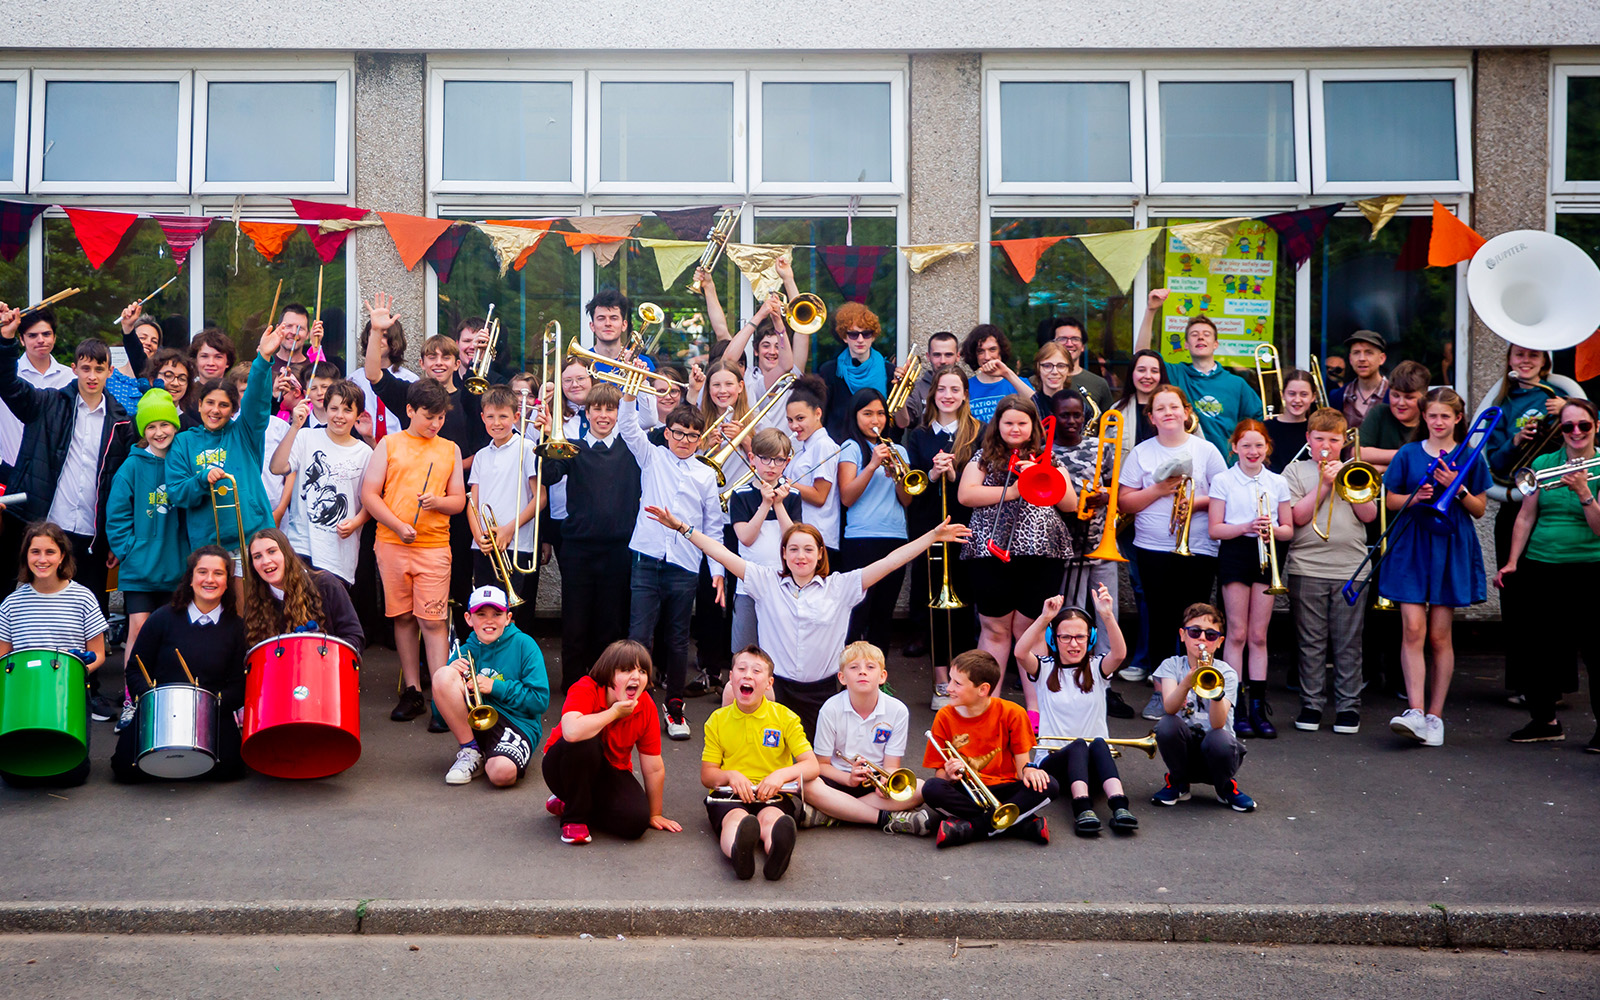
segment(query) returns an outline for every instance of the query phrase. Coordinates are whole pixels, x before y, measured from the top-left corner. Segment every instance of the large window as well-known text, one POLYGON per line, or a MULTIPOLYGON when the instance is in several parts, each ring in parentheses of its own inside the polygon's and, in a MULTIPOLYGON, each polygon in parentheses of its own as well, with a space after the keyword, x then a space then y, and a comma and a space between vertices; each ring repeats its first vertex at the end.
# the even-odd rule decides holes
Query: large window
MULTIPOLYGON (((120 344, 119 314, 126 305, 153 292, 176 273, 164 237, 156 223, 147 221, 136 224, 114 255, 97 270, 93 270, 80 246, 69 218, 52 214, 43 217, 43 287, 52 291, 78 286, 85 290, 55 306, 58 317, 56 355, 69 365, 78 342, 96 336, 113 345, 120 344)), ((189 328, 189 293, 190 269, 186 266, 173 283, 145 308, 162 321, 164 342, 175 344, 187 343, 189 328)))
POLYGON ((1555 69, 1552 126, 1552 174, 1555 192, 1600 192, 1600 66, 1562 66, 1555 69))
POLYGON ((0 70, 0 191, 20 191, 25 189, 27 162, 26 124, 28 119, 27 104, 27 72, 20 70, 0 70))
POLYGON ((1305 123, 1304 75, 1233 72, 1209 80, 1193 74, 1148 73, 1147 82, 1154 113, 1148 116, 1151 191, 1171 193, 1208 193, 1247 188, 1253 194, 1308 191, 1302 136, 1305 123))
POLYGON ((735 122, 743 119, 743 80, 701 81, 644 78, 605 80, 591 79, 591 88, 598 91, 597 130, 591 141, 591 187, 600 190, 736 190, 743 187, 743 156, 736 155, 735 122))
POLYGON ((1142 167, 1142 129, 1133 125, 1142 110, 1142 96, 1132 79, 1080 80, 1031 79, 1017 74, 997 75, 991 84, 990 115, 998 120, 1000 130, 990 167, 1003 190, 1094 190, 1105 193, 1142 191, 1142 178, 1135 175, 1135 165, 1142 167))
POLYGON ((1470 163, 1462 153, 1470 146, 1469 116, 1461 112, 1469 102, 1466 70, 1412 70, 1403 74, 1378 70, 1313 71, 1311 116, 1316 153, 1313 163, 1316 190, 1334 193, 1369 194, 1379 186, 1386 193, 1463 192, 1471 189, 1470 163))
POLYGON ((346 258, 342 253, 324 267, 303 227, 294 232, 277 258, 269 262, 253 249, 247 237, 239 252, 239 272, 233 273, 233 253, 236 236, 232 222, 221 219, 215 221, 203 241, 204 308, 203 327, 218 327, 233 338, 241 359, 253 352, 269 316, 280 279, 283 283, 279 306, 298 302, 316 315, 319 269, 322 281, 321 315, 326 331, 324 348, 331 357, 343 357, 346 345, 346 258))
POLYGON ((576 184, 574 118, 580 112, 574 102, 575 85, 572 80, 435 79, 435 91, 443 105, 442 139, 431 164, 436 187, 452 190, 470 190, 470 182, 489 182, 510 190, 541 184, 570 189, 576 184))
POLYGON ((843 189, 892 193, 901 190, 904 153, 899 74, 810 74, 752 74, 751 150, 753 188, 763 191, 817 192, 843 189))
MULTIPOLYGON (((1555 234, 1573 242, 1583 249, 1600 266, 1600 213, 1591 212, 1559 212, 1555 217, 1555 234)), ((1555 367, 1558 372, 1570 376, 1574 374, 1574 349, 1556 353, 1555 367)), ((1600 377, 1581 383, 1590 399, 1600 398, 1600 377)))
POLYGON ((62 71, 42 71, 35 73, 31 147, 33 190, 41 192, 79 192, 156 193, 188 190, 190 74, 183 72, 103 72, 76 78, 62 71))
POLYGON ((204 192, 259 194, 273 192, 342 192, 347 189, 348 137, 345 129, 348 81, 344 73, 324 74, 324 78, 306 78, 304 74, 258 72, 254 73, 201 73, 197 75, 195 189, 204 192), (262 149, 262 135, 294 138, 262 149))

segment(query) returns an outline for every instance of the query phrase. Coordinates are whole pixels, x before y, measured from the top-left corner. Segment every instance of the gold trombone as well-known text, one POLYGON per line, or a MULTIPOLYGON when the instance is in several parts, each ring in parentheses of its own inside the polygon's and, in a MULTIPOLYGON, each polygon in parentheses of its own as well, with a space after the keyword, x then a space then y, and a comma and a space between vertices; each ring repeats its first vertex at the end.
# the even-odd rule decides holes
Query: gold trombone
POLYGON ((907 768, 897 768, 891 772, 869 761, 863 756, 858 754, 851 758, 852 763, 866 768, 868 782, 881 794, 892 801, 903 802, 913 797, 917 786, 916 774, 907 768))
MULTIPOLYGON (((1122 754, 1118 747, 1127 747, 1145 752, 1148 758, 1153 760, 1157 752, 1155 731, 1153 728, 1145 737, 1138 739, 1104 739, 1111 748, 1111 756, 1120 758, 1122 754)), ((1063 747, 1081 738, 1089 741, 1088 737, 1041 736, 1036 739, 1036 745, 1051 744, 1058 744, 1063 747)))
MULTIPOLYGON (((1375 466, 1360 460, 1360 428, 1349 428, 1344 439, 1353 448, 1352 459, 1341 466, 1336 474, 1328 504, 1327 527, 1318 526, 1314 512, 1311 524, 1314 532, 1325 541, 1330 538, 1334 499, 1354 505, 1366 503, 1381 498, 1381 475, 1375 466)), ((1319 465, 1329 457, 1323 451, 1319 465)))
POLYGON ((1001 803, 982 780, 977 769, 994 757, 992 753, 976 762, 970 761, 962 755, 957 743, 964 745, 966 741, 966 734, 959 735, 954 742, 938 743, 931 732, 925 734, 946 765, 958 761, 962 766, 962 772, 959 782, 973 802, 988 813, 990 825, 995 832, 1005 831, 1020 818, 1020 809, 1013 803, 1001 803))
POLYGON ((468 664, 469 674, 464 680, 464 696, 469 715, 469 724, 473 730, 482 731, 492 728, 498 722, 499 714, 496 709, 484 703, 482 693, 478 690, 475 664, 471 654, 463 652, 460 658, 468 664))
POLYGON ((569 343, 565 359, 577 359, 589 365, 591 378, 611 383, 621 388, 623 395, 635 397, 644 394, 660 397, 667 394, 669 390, 658 387, 655 382, 660 380, 685 391, 690 389, 689 385, 665 377, 639 364, 619 358, 615 359, 604 356, 583 347, 575 340, 569 343))
POLYGON ((1115 409, 1104 411, 1100 418, 1097 439, 1100 445, 1092 478, 1086 481, 1080 494, 1077 515, 1081 520, 1091 520, 1094 512, 1088 507, 1088 497, 1103 491, 1109 493, 1100 544, 1084 558, 1122 562, 1129 561, 1120 554, 1116 539, 1117 504, 1122 456, 1122 413, 1115 409), (1100 486, 1105 451, 1109 443, 1113 454, 1110 488, 1100 486))
POLYGON ((1267 377, 1272 376, 1277 382, 1277 397, 1281 403, 1283 392, 1283 380, 1278 354, 1274 345, 1270 343, 1258 343, 1254 352, 1254 362, 1259 390, 1262 397, 1265 419, 1270 420, 1274 417, 1276 411, 1268 399, 1267 384, 1267 377))
POLYGON ((483 533, 494 574, 500 581, 507 594, 508 608, 514 608, 524 603, 514 585, 515 571, 504 549, 497 544, 498 522, 493 510, 480 504, 477 510, 478 520, 483 533))
MULTIPOLYGON (((565 422, 564 405, 561 383, 561 371, 559 366, 555 372, 551 410, 549 414, 550 431, 536 448, 536 454, 542 459, 566 459, 574 457, 578 451, 577 446, 566 437, 564 429, 565 422)), ((549 320, 543 329, 542 338, 547 357, 560 357, 559 345, 562 332, 559 321, 549 320)), ((549 380, 549 365, 544 364, 541 386, 549 380)), ((542 476, 542 462, 538 473, 542 476)))
MULTIPOLYGON (((1281 577, 1277 546, 1273 527, 1269 527, 1264 539, 1258 536, 1258 545, 1261 558, 1261 569, 1266 570, 1270 568, 1270 583, 1265 593, 1271 595, 1287 594, 1288 590, 1281 577)), ((1258 517, 1271 517, 1270 505, 1266 494, 1261 492, 1258 496, 1258 517)))
MULTIPOLYGON (((942 568, 942 585, 940 591, 931 598, 928 606, 930 610, 953 611, 967 606, 953 591, 950 578, 950 554, 948 542, 942 542, 939 546, 941 551, 940 560, 942 568)), ((941 523, 949 519, 948 502, 948 483, 941 479, 941 523)), ((930 594, 932 593, 931 582, 931 555, 927 565, 930 578, 930 594)), ((930 651, 933 646, 930 640, 930 651)), ((949 622, 947 616, 947 632, 949 622)))
POLYGON ((1310 372, 1313 382, 1318 408, 1326 408, 1330 406, 1329 396, 1326 391, 1322 375, 1322 360, 1313 354, 1310 359, 1311 363, 1310 372))
POLYGON ((711 455, 697 455, 698 460, 714 469, 719 487, 727 486, 727 482, 723 466, 741 445, 757 428, 764 417, 790 389, 796 380, 792 371, 780 377, 762 396, 757 406, 749 410, 739 422, 740 429, 711 455))
POLYGON ((909 356, 902 374, 893 384, 886 400, 886 412, 891 419, 906 405, 924 367, 924 362, 921 354, 913 350, 909 356))
POLYGON ((214 524, 218 545, 224 547, 220 518, 220 510, 232 509, 235 515, 240 559, 244 560, 246 553, 246 540, 236 480, 232 474, 223 472, 221 476, 208 486, 213 509, 214 524))
POLYGON ((474 395, 481 395, 490 387, 487 377, 494 357, 500 330, 500 321, 492 316, 495 306, 491 302, 482 331, 484 338, 475 355, 470 373, 464 383, 468 392, 474 395))

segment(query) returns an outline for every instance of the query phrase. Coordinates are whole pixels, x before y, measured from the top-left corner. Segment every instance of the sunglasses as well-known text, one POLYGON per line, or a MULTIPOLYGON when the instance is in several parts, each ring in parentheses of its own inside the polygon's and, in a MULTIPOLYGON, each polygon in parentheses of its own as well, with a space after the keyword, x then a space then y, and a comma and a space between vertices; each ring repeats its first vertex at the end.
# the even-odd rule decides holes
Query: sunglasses
POLYGON ((851 330, 843 332, 843 336, 846 340, 865 339, 872 339, 873 335, 871 331, 867 330, 851 330))
POLYGON ((1586 434, 1593 430, 1596 425, 1591 421, 1585 420, 1575 422, 1571 421, 1565 422, 1560 425, 1560 429, 1563 434, 1586 434))
POLYGON ((1204 638, 1205 641, 1213 642, 1223 637, 1223 633, 1214 629, 1208 629, 1196 626, 1189 626, 1182 629, 1189 638, 1196 639, 1204 638))

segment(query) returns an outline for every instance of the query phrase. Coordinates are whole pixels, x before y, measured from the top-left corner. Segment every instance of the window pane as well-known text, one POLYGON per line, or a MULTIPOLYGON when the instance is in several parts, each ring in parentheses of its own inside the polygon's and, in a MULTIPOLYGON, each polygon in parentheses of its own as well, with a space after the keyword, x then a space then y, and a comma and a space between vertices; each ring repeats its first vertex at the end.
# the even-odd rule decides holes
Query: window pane
POLYGON ((727 183, 733 179, 733 85, 729 83, 640 83, 603 83, 600 101, 600 176, 602 181, 727 183))
POLYGON ((451 81, 444 83, 444 129, 443 178, 449 180, 545 181, 570 182, 573 132, 571 82, 451 81))
POLYGON ((12 167, 15 151, 17 81, 0 81, 0 177, 12 180, 12 167))
MULTIPOLYGON (((990 254, 991 295, 990 322, 1000 327, 1010 339, 1018 370, 1031 372, 1037 347, 1039 325, 1053 317, 1073 316, 1085 321, 1088 368, 1102 374, 1119 389, 1138 319, 1131 294, 1124 296, 1094 258, 1076 241, 1061 241, 1040 258, 1034 281, 1021 283, 1002 248, 995 247, 990 254)), ((993 239, 1023 239, 1066 234, 1079 235, 1131 230, 1132 218, 1020 218, 995 216, 991 225, 993 239)), ((968 331, 956 330, 959 337, 968 331)))
POLYGON ((1296 180, 1293 88, 1290 82, 1162 83, 1159 88, 1163 157, 1163 179, 1168 182, 1291 182, 1296 180))
POLYGON ((891 87, 889 83, 766 83, 762 91, 762 150, 764 179, 770 181, 863 182, 891 181, 891 87))
MULTIPOLYGON (((1285 366, 1292 362, 1295 331, 1295 273, 1280 243, 1275 260, 1271 255, 1255 256, 1263 251, 1262 235, 1272 235, 1263 222, 1248 221, 1241 225, 1227 256, 1239 263, 1219 266, 1220 258, 1191 255, 1167 233, 1154 244, 1150 258, 1152 288, 1167 288, 1171 291, 1155 333, 1156 347, 1168 360, 1190 360, 1182 341, 1185 318, 1203 312, 1215 321, 1219 333, 1218 361, 1241 371, 1254 384, 1253 349, 1269 334, 1285 366), (1173 252, 1178 273, 1167 273, 1168 253, 1173 252)), ((1151 218, 1148 225, 1174 225, 1201 220, 1191 218, 1151 218)))
POLYGON ((495 305, 494 316, 501 321, 501 340, 496 350, 497 362, 512 370, 539 370, 542 332, 546 321, 553 319, 561 324, 563 345, 579 337, 581 312, 579 261, 560 238, 547 236, 520 271, 508 270, 503 280, 491 244, 482 233, 470 227, 452 267, 449 283, 438 284, 438 333, 452 335, 463 318, 483 317, 491 304, 495 305))
MULTIPOLYGON (((302 227, 292 235, 277 258, 269 262, 255 251, 248 236, 239 241, 239 274, 232 273, 235 232, 232 223, 220 219, 213 224, 204 240, 204 327, 218 327, 233 339, 241 359, 249 359, 267 322, 279 279, 284 280, 279 308, 292 302, 304 305, 315 315, 317 308, 317 287, 320 259, 302 227)), ((344 366, 348 318, 345 313, 346 259, 341 252, 322 271, 323 282, 321 315, 326 331, 323 347, 331 359, 344 366)))
POLYGON ((326 82, 210 83, 207 96, 206 179, 210 181, 330 181, 334 179, 335 151, 336 83, 326 82), (263 149, 262 136, 294 136, 294 142, 277 142, 263 149))
POLYGON ((172 181, 177 178, 178 110, 179 84, 175 82, 61 82, 46 83, 43 180, 50 181, 172 181))
MULTIPOLYGON (((1598 264, 1600 264, 1600 214, 1568 214, 1557 214, 1555 233, 1577 244, 1598 264)), ((1570 377, 1574 374, 1575 349, 1557 352, 1555 359, 1555 371, 1570 377)), ((1600 391, 1600 377, 1581 383, 1589 399, 1595 399, 1600 391)))
POLYGON ((1402 360, 1415 360, 1429 367, 1433 384, 1454 383, 1456 268, 1426 266, 1431 217, 1396 217, 1371 241, 1371 225, 1361 218, 1334 218, 1326 228, 1321 246, 1311 257, 1311 354, 1325 358, 1330 354, 1347 355, 1343 340, 1357 329, 1370 329, 1383 334, 1388 343, 1386 371, 1402 360))
MULTIPOLYGON (((714 337, 704 312, 705 297, 687 290, 694 274, 693 263, 677 277, 670 289, 662 289, 654 252, 630 241, 606 268, 596 268, 595 289, 615 288, 623 290, 636 308, 641 302, 652 302, 662 307, 670 320, 654 354, 657 361, 686 367, 691 360, 705 360, 714 337)), ((739 271, 725 255, 716 269, 714 280, 724 310, 735 333, 738 325, 739 271)), ((645 215, 634 235, 644 238, 671 239, 677 238, 659 218, 645 215)))
POLYGON ((13 261, 6 261, 0 257, 0 300, 19 308, 28 304, 28 273, 30 249, 26 245, 13 261))
MULTIPOLYGON (((67 218, 44 218, 44 287, 47 295, 69 287, 79 287, 85 290, 55 306, 59 321, 55 354, 70 365, 76 345, 86 338, 98 337, 111 346, 121 345, 120 312, 128 303, 150 294, 172 276, 175 269, 159 226, 148 222, 134 226, 115 254, 97 271, 91 267, 67 218)), ((187 344, 189 328, 189 269, 185 267, 177 280, 144 308, 163 322, 163 343, 187 344)))
POLYGON ((1007 182, 1127 182, 1132 179, 1129 92, 1128 83, 1014 83, 1000 85, 1002 160, 1002 179, 1007 182))
POLYGON ((1568 180, 1600 180, 1600 76, 1569 77, 1567 89, 1567 135, 1566 176, 1568 180))
MULTIPOLYGON (((796 245, 793 256, 793 268, 796 284, 801 292, 812 291, 823 299, 831 317, 845 301, 819 253, 802 245, 843 245, 846 240, 847 220, 843 218, 789 218, 758 216, 756 220, 756 243, 796 245)), ((897 307, 899 291, 898 287, 897 252, 890 248, 880 257, 873 275, 866 304, 879 319, 882 333, 874 345, 886 357, 892 357, 898 349, 897 307)), ((896 219, 889 217, 856 217, 853 226, 854 245, 893 247, 896 242, 896 219)), ((812 340, 807 370, 816 370, 823 362, 837 357, 845 348, 834 334, 831 318, 812 340)))
POLYGON ((1323 83, 1327 176, 1329 181, 1382 181, 1453 180, 1458 177, 1453 80, 1425 80, 1421 81, 1344 81, 1323 83))

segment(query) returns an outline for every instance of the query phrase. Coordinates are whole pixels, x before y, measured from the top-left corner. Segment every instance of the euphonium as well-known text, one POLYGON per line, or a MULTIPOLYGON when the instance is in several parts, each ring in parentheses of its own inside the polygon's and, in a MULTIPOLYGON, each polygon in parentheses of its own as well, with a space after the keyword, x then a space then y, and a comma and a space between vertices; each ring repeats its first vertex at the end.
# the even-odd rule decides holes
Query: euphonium
POLYGON ((499 579, 507 595, 508 609, 516 607, 524 603, 514 586, 514 571, 504 549, 497 545, 498 522, 493 510, 480 505, 478 509, 478 519, 483 530, 488 550, 487 554, 491 562, 495 576, 499 579))
POLYGON ((783 296, 779 296, 781 310, 785 325, 794 332, 806 335, 814 334, 822 328, 826 321, 828 313, 823 300, 813 293, 799 293, 793 301, 786 300, 783 296))
POLYGON ((921 374, 924 363, 921 355, 913 350, 908 359, 903 372, 891 388, 886 401, 886 412, 890 418, 904 408, 921 374))
POLYGON ((912 469, 887 440, 879 433, 876 437, 877 442, 888 447, 889 458, 884 470, 885 474, 899 485, 908 495, 916 496, 926 491, 929 484, 928 476, 920 470, 912 469))
MULTIPOLYGON (((1123 562, 1129 561, 1120 554, 1116 539, 1117 505, 1122 457, 1122 413, 1114 408, 1103 413, 1100 419, 1099 434, 1100 451, 1097 455, 1093 483, 1098 490, 1105 450, 1109 443, 1113 457, 1107 507, 1100 542, 1085 558, 1123 562)), ((1086 520, 1092 518, 1092 511, 1088 510, 1084 495, 1080 493, 1079 517, 1086 520)))
POLYGON ((916 774, 907 768, 898 768, 891 772, 869 761, 859 754, 851 758, 853 763, 861 765, 867 770, 869 783, 881 794, 892 801, 901 802, 908 800, 915 794, 917 782, 916 774))
POLYGON ((749 410, 739 422, 739 430, 711 455, 697 455, 698 460, 711 467, 716 475, 718 486, 723 487, 727 485, 723 466, 739 447, 755 430, 765 416, 791 388, 796 379, 793 373, 789 372, 780 377, 762 396, 757 406, 749 410))
MULTIPOLYGON (((470 373, 465 380, 465 387, 470 394, 482 395, 489 387, 488 376, 495 354, 500 331, 500 323, 498 319, 487 319, 483 330, 484 338, 474 357, 470 373)), ((493 307, 492 303, 489 310, 492 315, 493 307)))
POLYGON ((930 730, 926 734, 930 743, 939 754, 946 764, 958 761, 963 765, 960 783, 973 802, 988 813, 991 827, 996 833, 1007 829, 1020 818, 1020 809, 1013 803, 1001 803, 982 780, 974 763, 963 756, 955 743, 939 744, 930 730))
POLYGON ((477 686, 475 665, 471 654, 463 653, 460 657, 468 663, 470 674, 464 680, 464 695, 469 714, 469 724, 473 730, 482 731, 489 729, 497 724, 499 717, 497 710, 483 702, 482 695, 477 686))
POLYGON ((1278 355, 1275 346, 1270 343, 1258 343, 1254 352, 1254 361, 1259 391, 1263 400, 1264 417, 1268 420, 1272 419, 1276 412, 1269 399, 1267 388, 1267 376, 1273 376, 1277 384, 1278 400, 1282 400, 1283 387, 1282 376, 1278 355))
MULTIPOLYGON (((560 366, 555 371, 551 409, 549 415, 550 430, 535 450, 540 459, 566 459, 574 457, 579 449, 566 437, 564 429, 565 419, 560 366)), ((557 320, 549 320, 543 329, 542 336, 553 357, 560 358, 559 346, 562 328, 557 320), (553 343, 554 349, 548 347, 553 343)), ((548 368, 544 376, 548 380, 548 368)))

